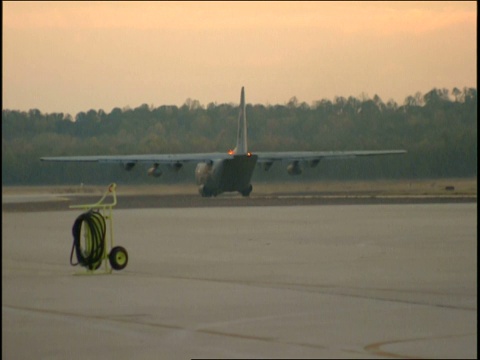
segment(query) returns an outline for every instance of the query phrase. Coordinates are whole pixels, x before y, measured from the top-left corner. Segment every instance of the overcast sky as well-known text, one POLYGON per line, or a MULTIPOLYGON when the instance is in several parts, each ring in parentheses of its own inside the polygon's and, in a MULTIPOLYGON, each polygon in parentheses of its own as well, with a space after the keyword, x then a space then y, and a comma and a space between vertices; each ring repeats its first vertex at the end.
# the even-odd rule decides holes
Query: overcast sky
POLYGON ((81 111, 102 109, 108 113, 115 107, 137 107, 145 103, 154 106, 183 104, 187 98, 198 100, 204 105, 211 103, 239 103, 241 85, 245 87, 247 104, 285 104, 293 96, 309 104, 320 99, 333 100, 335 96, 380 96, 384 102, 392 99, 401 104, 407 96, 437 88, 476 87, 476 38, 477 6, 475 2, 183 2, 9 2, 3 1, 3 109, 27 110, 36 108, 45 113, 62 112, 74 115, 81 111))

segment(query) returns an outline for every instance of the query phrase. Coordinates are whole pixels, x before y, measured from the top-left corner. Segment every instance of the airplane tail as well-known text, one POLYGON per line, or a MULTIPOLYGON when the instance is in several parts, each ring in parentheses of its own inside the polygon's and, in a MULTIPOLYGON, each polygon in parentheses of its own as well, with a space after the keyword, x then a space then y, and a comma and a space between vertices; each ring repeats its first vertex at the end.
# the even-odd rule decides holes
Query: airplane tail
POLYGON ((238 122, 237 143, 235 148, 234 153, 238 155, 245 155, 248 153, 247 144, 247 125, 245 107, 246 109, 245 100, 244 87, 242 87, 241 91, 240 108, 238 122))

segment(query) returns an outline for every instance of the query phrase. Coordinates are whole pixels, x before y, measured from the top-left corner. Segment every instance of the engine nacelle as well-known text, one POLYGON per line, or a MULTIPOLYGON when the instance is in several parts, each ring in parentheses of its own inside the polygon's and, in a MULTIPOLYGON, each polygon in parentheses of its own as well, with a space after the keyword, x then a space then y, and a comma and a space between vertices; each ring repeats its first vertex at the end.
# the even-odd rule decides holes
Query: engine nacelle
POLYGON ((160 177, 162 174, 162 172, 158 165, 159 164, 156 164, 147 170, 149 171, 147 172, 149 176, 158 177, 160 177))
POLYGON ((299 161, 295 161, 293 162, 287 166, 287 171, 289 175, 299 175, 302 173, 302 169, 300 165, 299 161))
POLYGON ((212 173, 213 167, 212 162, 202 162, 197 164, 197 166, 195 170, 195 178, 198 185, 203 185, 207 183, 209 176, 210 178, 212 173))
POLYGON ((264 171, 268 171, 273 164, 273 161, 268 161, 270 162, 266 162, 262 163, 262 168, 263 166, 264 171))
POLYGON ((183 166, 183 164, 179 162, 175 162, 177 163, 170 164, 168 165, 169 169, 170 169, 175 172, 178 172, 183 166))
POLYGON ((125 162, 127 163, 122 163, 121 165, 125 170, 130 171, 131 171, 134 166, 135 166, 135 162, 125 162))

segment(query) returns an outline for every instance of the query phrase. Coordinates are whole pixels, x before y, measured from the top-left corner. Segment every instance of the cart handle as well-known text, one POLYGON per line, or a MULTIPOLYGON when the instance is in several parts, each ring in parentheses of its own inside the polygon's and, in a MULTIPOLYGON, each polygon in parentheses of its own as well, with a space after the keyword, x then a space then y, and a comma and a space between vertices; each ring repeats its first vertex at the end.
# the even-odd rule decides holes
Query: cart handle
POLYGON ((74 209, 83 209, 98 208, 102 208, 104 209, 108 207, 112 207, 116 205, 117 204, 116 191, 115 193, 116 188, 116 184, 115 183, 111 183, 108 188, 108 189, 97 203, 93 204, 77 205, 70 205, 69 208, 74 209), (113 202, 109 204, 102 204, 102 203, 105 199, 109 193, 112 193, 113 198, 113 202))

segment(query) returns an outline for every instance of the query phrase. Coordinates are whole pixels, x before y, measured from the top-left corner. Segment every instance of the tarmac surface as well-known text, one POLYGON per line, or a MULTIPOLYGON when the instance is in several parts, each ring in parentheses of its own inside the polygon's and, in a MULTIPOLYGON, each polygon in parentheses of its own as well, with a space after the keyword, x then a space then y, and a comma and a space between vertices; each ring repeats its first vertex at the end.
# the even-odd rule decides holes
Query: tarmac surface
MULTIPOLYGON (((182 208, 203 207, 276 206, 319 205, 332 205, 407 204, 446 203, 476 203, 477 199, 476 194, 455 195, 395 195, 373 194, 369 192, 332 192, 317 192, 313 193, 287 193, 252 195, 246 198, 239 195, 223 195, 211 198, 203 198, 197 194, 132 194, 118 195, 116 209, 156 208, 182 208)), ((69 194, 35 194, 21 195, 4 195, 2 201, 2 210, 8 212, 51 211, 61 211, 67 209, 72 205, 97 203, 101 195, 69 194)))
POLYGON ((129 259, 125 270, 105 274, 103 266, 92 275, 86 275, 85 268, 69 266, 72 243, 72 225, 82 210, 69 210, 68 205, 95 202, 99 197, 58 196, 7 197, 2 200, 2 357, 8 359, 75 359, 310 358, 477 358, 477 198, 381 198, 360 194, 354 196, 286 195, 245 199, 238 197, 201 198, 197 196, 119 196, 112 223, 115 244, 127 248, 129 259))

